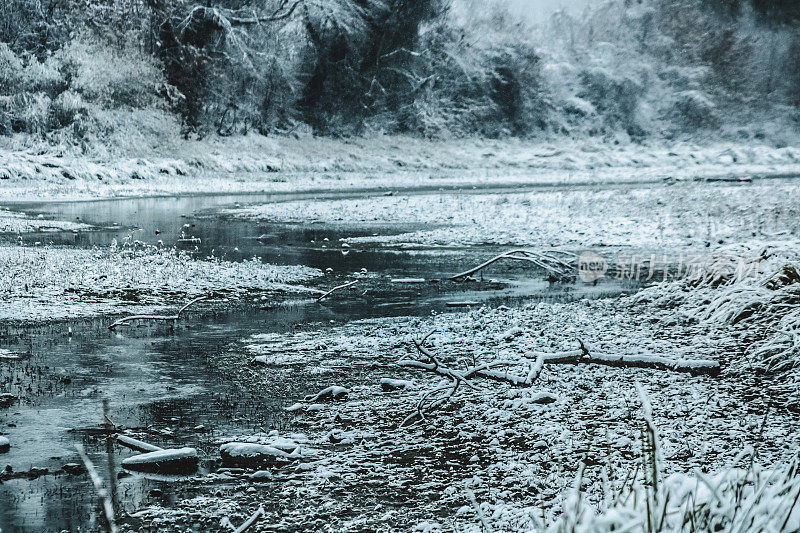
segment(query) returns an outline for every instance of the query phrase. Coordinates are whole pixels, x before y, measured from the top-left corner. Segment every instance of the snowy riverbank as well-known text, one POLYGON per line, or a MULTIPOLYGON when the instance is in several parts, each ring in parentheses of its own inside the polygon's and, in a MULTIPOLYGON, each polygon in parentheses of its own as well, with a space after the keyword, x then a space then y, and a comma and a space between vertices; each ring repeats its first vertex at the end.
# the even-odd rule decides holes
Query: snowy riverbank
POLYGON ((74 319, 130 313, 151 313, 169 306, 180 307, 190 299, 202 295, 213 295, 212 301, 234 299, 248 293, 307 292, 307 288, 288 284, 305 282, 319 275, 319 270, 302 266, 276 266, 263 263, 259 260, 236 262, 223 261, 216 258, 196 259, 186 252, 135 244, 126 246, 90 249, 55 246, 28 246, 0 245, 0 269, 5 274, 0 281, 0 293, 4 301, 0 309, 0 320, 9 323, 40 323, 53 320, 74 319))
POLYGON ((800 180, 758 180, 752 183, 713 183, 685 182, 607 187, 553 188, 520 192, 467 191, 471 194, 456 193, 422 194, 292 201, 241 206, 225 210, 224 214, 260 221, 337 224, 346 227, 424 228, 413 231, 348 238, 350 245, 431 246, 499 245, 546 247, 592 247, 625 246, 673 252, 683 249, 699 254, 708 246, 726 242, 756 239, 764 240, 797 232, 800 219, 800 180))
POLYGON ((76 153, 39 147, 26 150, 0 149, 0 201, 108 198, 106 197, 236 192, 293 192, 309 190, 384 189, 488 186, 557 183, 561 184, 623 182, 789 175, 800 175, 800 148, 753 144, 676 142, 669 144, 614 144, 591 140, 576 141, 560 138, 551 141, 510 139, 430 141, 407 137, 387 137, 339 139, 247 136, 238 138, 186 141, 162 148, 156 147, 146 156, 98 160, 76 153))

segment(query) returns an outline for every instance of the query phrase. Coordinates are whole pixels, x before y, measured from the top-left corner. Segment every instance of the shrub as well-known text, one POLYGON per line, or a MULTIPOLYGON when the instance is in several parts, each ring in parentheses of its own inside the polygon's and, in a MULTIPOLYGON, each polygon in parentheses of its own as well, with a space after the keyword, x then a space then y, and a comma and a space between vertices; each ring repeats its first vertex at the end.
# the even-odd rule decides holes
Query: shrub
POLYGON ((83 40, 77 40, 70 43, 56 54, 56 58, 61 62, 63 71, 70 88, 79 93, 87 100, 111 108, 123 106, 135 108, 143 108, 155 104, 158 100, 159 90, 164 86, 164 79, 155 61, 132 50, 125 50, 121 53, 99 44, 89 43, 83 40))
POLYGON ((86 104, 81 95, 71 90, 62 93, 53 101, 52 108, 52 114, 53 126, 56 128, 69 126, 77 120, 88 117, 89 111, 86 104))
POLYGON ((583 88, 577 95, 591 103, 609 126, 622 126, 631 137, 642 136, 644 132, 637 120, 637 115, 640 99, 645 93, 644 85, 631 77, 600 67, 597 67, 581 72, 580 76, 583 88))
POLYGON ((12 95, 20 89, 22 85, 23 75, 23 67, 22 62, 7 45, 6 43, 0 42, 0 95, 12 95))
POLYGON ((20 93, 12 99, 12 109, 14 109, 14 117, 12 120, 12 127, 13 131, 35 134, 40 134, 49 130, 50 109, 51 99, 43 93, 20 93))
POLYGON ((672 109, 672 118, 679 124, 691 129, 715 127, 720 124, 720 118, 717 111, 717 107, 710 99, 707 95, 699 91, 692 90, 679 93, 672 109))
POLYGON ((55 97, 61 92, 66 89, 66 83, 63 75, 59 70, 57 61, 51 57, 43 62, 38 61, 34 58, 29 61, 22 74, 22 78, 24 89, 29 92, 42 92, 51 97, 55 97))

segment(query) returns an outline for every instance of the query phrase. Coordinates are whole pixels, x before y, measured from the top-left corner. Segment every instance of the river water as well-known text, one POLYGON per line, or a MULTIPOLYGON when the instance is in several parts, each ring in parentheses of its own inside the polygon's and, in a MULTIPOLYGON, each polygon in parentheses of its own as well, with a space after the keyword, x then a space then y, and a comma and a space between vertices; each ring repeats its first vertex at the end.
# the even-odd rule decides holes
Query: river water
MULTIPOLYGON (((282 409, 314 389, 315 382, 302 376, 277 388, 273 397, 255 396, 220 379, 207 362, 236 343, 256 333, 289 332, 300 325, 322 327, 363 318, 426 314, 451 311, 448 301, 469 301, 511 305, 534 301, 557 301, 618 294, 631 288, 611 278, 594 285, 547 282, 544 271, 519 266, 493 269, 491 283, 459 283, 391 284, 394 277, 440 279, 497 254, 493 247, 390 250, 375 246, 343 251, 338 242, 343 237, 410 231, 414 226, 346 226, 270 224, 221 217, 216 210, 238 204, 293 200, 300 195, 226 195, 33 204, 9 207, 47 218, 85 222, 98 228, 86 231, 23 235, 23 241, 78 247, 109 246, 113 241, 132 240, 184 247, 201 258, 211 254, 233 261, 259 257, 268 263, 311 266, 329 272, 319 282, 320 288, 335 285, 347 275, 365 269, 375 278, 368 301, 357 291, 343 291, 320 306, 312 300, 290 300, 279 305, 237 306, 230 310, 194 313, 174 330, 158 325, 132 328, 116 333, 107 330, 108 320, 101 318, 28 327, 0 325, 0 348, 24 354, 21 360, 0 360, 0 386, 22 392, 25 400, 0 411, 0 432, 14 443, 10 452, 0 455, 0 466, 21 473, 36 467, 58 472, 64 464, 78 462, 74 444, 83 444, 103 475, 117 472, 120 501, 128 512, 152 502, 169 504, 180 481, 120 473, 119 462, 131 452, 115 448, 109 458, 101 432, 103 398, 109 398, 112 422, 146 432, 153 444, 197 447, 202 457, 201 472, 215 469, 216 441, 222 436, 287 427, 282 409)), ((0 485, 0 531, 49 531, 89 529, 95 495, 87 476, 62 474, 10 479, 0 485)))

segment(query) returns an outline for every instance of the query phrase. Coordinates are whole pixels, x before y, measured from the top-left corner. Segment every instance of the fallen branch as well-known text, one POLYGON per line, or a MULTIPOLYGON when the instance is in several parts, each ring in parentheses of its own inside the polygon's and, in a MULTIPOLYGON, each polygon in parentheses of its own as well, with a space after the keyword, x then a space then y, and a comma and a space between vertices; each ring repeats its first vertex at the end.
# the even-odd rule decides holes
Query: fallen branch
POLYGON ((545 364, 596 364, 615 367, 648 368, 652 369, 688 373, 695 375, 705 374, 710 375, 716 375, 720 370, 720 366, 717 361, 706 359, 670 359, 665 357, 640 355, 636 356, 624 355, 591 354, 582 341, 579 338, 580 349, 549 354, 540 352, 537 357, 542 357, 545 364))
POLYGON ((316 300, 318 303, 334 292, 338 290, 346 288, 356 284, 360 280, 355 280, 335 287, 326 292, 317 298, 316 300))
POLYGON ((466 381, 473 376, 508 383, 514 386, 523 387, 530 386, 539 377, 545 364, 596 364, 613 367, 650 368, 650 369, 689 373, 693 375, 707 374, 714 375, 720 371, 720 364, 716 361, 705 359, 673 359, 657 356, 640 356, 592 354, 579 338, 580 348, 573 350, 550 353, 536 353, 536 360, 525 358, 517 360, 498 360, 475 365, 464 371, 456 371, 440 364, 437 358, 424 345, 425 341, 435 332, 431 331, 420 341, 413 340, 416 349, 429 360, 401 359, 397 364, 401 366, 424 369, 464 383, 473 388, 475 387, 466 381), (530 365, 530 369, 525 376, 509 372, 508 366, 530 365), (497 369, 505 366, 505 370, 497 369))
POLYGON ((474 390, 474 386, 466 382, 467 376, 460 372, 441 366, 439 362, 434 355, 424 345, 428 338, 437 331, 432 330, 419 341, 413 339, 413 342, 418 351, 427 358, 429 362, 414 360, 400 360, 397 364, 401 366, 407 366, 420 368, 438 373, 455 381, 465 384, 474 390))
POLYGON ((208 296, 201 296, 190 301, 180 308, 175 315, 133 315, 122 318, 109 325, 108 329, 112 330, 119 326, 124 325, 132 321, 138 320, 173 321, 173 325, 179 320, 181 313, 196 302, 208 299, 208 296))
POLYGON ((224 518, 221 525, 224 527, 228 527, 233 533, 242 533, 254 524, 258 519, 262 517, 266 514, 262 505, 257 511, 246 520, 238 528, 234 526, 228 517, 224 518))
POLYGON ((116 437, 117 442, 121 445, 142 453, 158 451, 163 449, 159 447, 122 434, 117 434, 116 437))
POLYGON ((401 359, 396 363, 400 366, 421 369, 438 374, 449 379, 449 384, 435 388, 423 394, 417 403, 414 411, 401 422, 402 427, 416 418, 423 422, 425 414, 439 407, 451 399, 462 383, 475 391, 475 386, 469 382, 469 378, 478 377, 506 383, 516 387, 530 387, 540 376, 545 364, 597 364, 614 367, 623 367, 646 368, 689 373, 693 375, 704 374, 714 375, 720 371, 719 363, 713 360, 697 359, 683 359, 675 360, 657 356, 613 356, 602 354, 592 354, 579 338, 580 349, 550 353, 536 352, 536 359, 523 358, 516 360, 498 360, 477 364, 463 371, 458 371, 443 365, 431 351, 424 345, 435 330, 427 334, 420 340, 413 340, 413 344, 425 360, 411 359, 401 359), (509 367, 529 365, 529 370, 524 376, 509 371, 509 367), (434 394, 446 393, 432 400, 434 394))
POLYGON ((415 411, 408 415, 400 424, 401 428, 418 416, 419 421, 425 421, 425 412, 431 411, 446 403, 454 395, 458 388, 460 381, 453 379, 450 384, 433 389, 423 394, 417 403, 415 411), (429 401, 430 397, 442 391, 450 391, 436 400, 431 401, 426 407, 425 402, 429 401))
MULTIPOLYGON (((503 371, 493 370, 492 366, 496 367, 511 364, 519 364, 520 361, 509 362, 505 361, 499 361, 477 365, 462 372, 457 371, 441 365, 435 355, 427 349, 424 345, 427 340, 435 331, 434 329, 419 341, 415 340, 413 342, 418 352, 427 358, 429 362, 411 359, 403 359, 396 363, 401 366, 418 368, 434 372, 475 389, 475 387, 467 381, 471 376, 476 376, 494 380, 508 382, 516 386, 529 385, 527 379, 520 376, 503 371)), ((529 374, 534 380, 539 374, 531 372, 529 374)))
MULTIPOLYGON (((510 259, 531 262, 547 271, 551 274, 560 278, 568 278, 574 269, 574 265, 571 265, 565 261, 547 253, 524 249, 516 249, 505 252, 490 259, 470 269, 447 278, 454 281, 470 276, 475 273, 502 259, 510 259)), ((567 252, 561 252, 572 258, 575 255, 567 252)))

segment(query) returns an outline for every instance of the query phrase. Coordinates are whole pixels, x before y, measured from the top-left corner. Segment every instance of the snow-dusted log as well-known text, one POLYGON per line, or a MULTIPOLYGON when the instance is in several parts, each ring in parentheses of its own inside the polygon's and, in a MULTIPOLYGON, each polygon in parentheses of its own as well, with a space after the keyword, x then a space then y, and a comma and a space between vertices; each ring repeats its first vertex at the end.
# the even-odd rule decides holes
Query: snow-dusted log
POLYGON ((197 452, 195 448, 185 447, 174 449, 163 449, 133 456, 122 461, 122 467, 131 470, 150 473, 175 474, 186 474, 196 472, 199 461, 197 452))
POLYGON ((144 442, 122 434, 117 434, 116 437, 117 442, 121 445, 136 451, 144 453, 159 451, 163 449, 163 448, 144 442))
POLYGON ((122 318, 109 325, 108 329, 112 330, 119 326, 124 325, 132 321, 141 320, 166 321, 172 321, 174 324, 179 319, 182 312, 195 303, 199 301, 206 300, 209 296, 201 296, 190 301, 180 308, 175 315, 134 315, 122 318))
MULTIPOLYGON (((567 262, 548 253, 525 249, 515 249, 498 255, 470 269, 452 276, 447 279, 454 280, 458 280, 470 276, 479 271, 500 260, 507 259, 525 261, 531 262, 547 271, 551 274, 558 277, 568 277, 575 267, 567 262)), ((563 252, 558 253, 564 253, 570 258, 574 257, 574 254, 563 252)))
POLYGON ((334 292, 338 290, 346 288, 356 284, 360 280, 355 280, 350 282, 343 284, 334 287, 317 298, 315 301, 320 302, 334 292))
POLYGON ((542 358, 545 364, 597 364, 606 366, 619 367, 649 368, 653 369, 688 373, 694 375, 706 374, 715 376, 720 370, 720 366, 717 361, 706 359, 672 359, 658 356, 644 355, 612 355, 591 353, 579 339, 581 347, 575 350, 551 353, 541 353, 536 355, 542 358))

